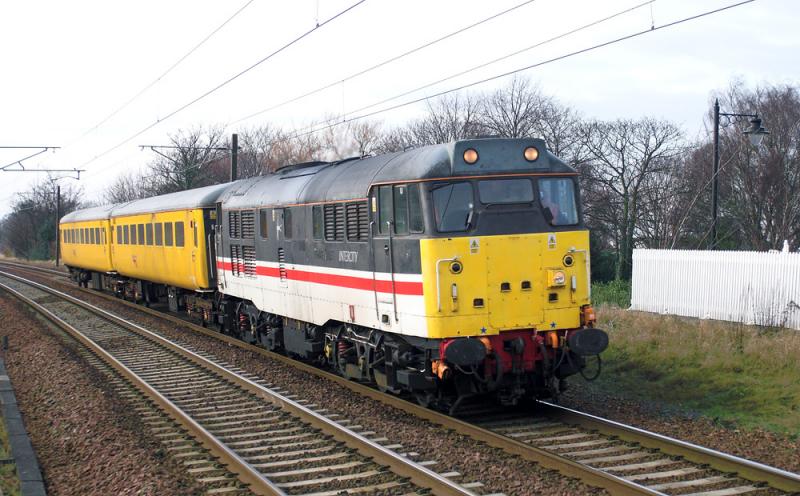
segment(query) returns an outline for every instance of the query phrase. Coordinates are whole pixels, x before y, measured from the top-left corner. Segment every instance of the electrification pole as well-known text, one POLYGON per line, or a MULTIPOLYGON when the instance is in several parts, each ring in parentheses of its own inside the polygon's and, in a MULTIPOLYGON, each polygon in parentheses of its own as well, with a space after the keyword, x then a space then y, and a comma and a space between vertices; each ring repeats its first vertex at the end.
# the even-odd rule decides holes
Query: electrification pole
POLYGON ((237 180, 238 158, 238 134, 234 133, 231 139, 231 160, 230 181, 232 182, 237 180))
POLYGON ((57 185, 56 192, 56 220, 55 224, 56 234, 55 261, 56 268, 59 267, 61 234, 59 228, 59 223, 61 215, 61 204, 60 185, 57 185))

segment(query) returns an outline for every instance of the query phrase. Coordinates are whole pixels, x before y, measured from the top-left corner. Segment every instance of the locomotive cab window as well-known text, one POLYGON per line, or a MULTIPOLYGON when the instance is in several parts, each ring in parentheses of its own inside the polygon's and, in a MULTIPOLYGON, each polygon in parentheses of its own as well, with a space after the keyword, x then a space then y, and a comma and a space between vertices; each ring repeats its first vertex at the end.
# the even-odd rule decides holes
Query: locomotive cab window
POLYGON ((542 211, 547 221, 553 226, 574 225, 578 223, 578 215, 575 194, 575 186, 573 180, 569 178, 548 178, 546 179, 539 179, 539 194, 542 211))
POLYGON ((486 205, 501 204, 528 203, 533 202, 534 196, 532 182, 528 179, 487 179, 478 181, 478 191, 480 202, 486 205))
POLYGON ((260 209, 259 212, 260 238, 264 239, 268 239, 268 217, 269 209, 260 209))
POLYGON ((292 239, 293 235, 292 224, 292 210, 289 208, 285 208, 283 216, 284 230, 284 238, 288 240, 292 239))
POLYGON ((324 231, 323 211, 322 206, 318 205, 312 207, 312 233, 313 239, 318 240, 323 239, 324 231))
POLYGON ((471 227, 473 221, 474 207, 473 190, 471 184, 466 182, 435 184, 431 189, 434 206, 434 212, 437 230, 441 232, 450 232, 465 231, 471 227))
POLYGON ((420 192, 418 184, 403 184, 390 186, 380 186, 377 190, 377 195, 379 234, 388 234, 388 223, 391 222, 394 234, 401 235, 412 233, 422 233, 424 229, 420 192))

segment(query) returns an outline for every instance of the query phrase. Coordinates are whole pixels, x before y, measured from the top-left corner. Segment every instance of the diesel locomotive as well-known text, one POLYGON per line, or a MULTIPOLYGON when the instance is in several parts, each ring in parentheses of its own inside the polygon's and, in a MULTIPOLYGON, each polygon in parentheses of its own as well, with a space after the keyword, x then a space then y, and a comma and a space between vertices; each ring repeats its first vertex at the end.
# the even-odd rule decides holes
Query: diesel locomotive
POLYGON ((166 299, 172 311, 184 311, 223 332, 302 359, 325 364, 349 379, 375 383, 383 391, 412 394, 421 402, 455 410, 462 399, 491 392, 503 403, 517 403, 520 399, 557 396, 568 376, 583 372, 589 357, 601 354, 609 342, 605 332, 595 327, 595 315, 591 306, 589 234, 583 224, 576 171, 550 153, 541 139, 474 139, 375 156, 286 166, 269 175, 104 207, 75 211, 60 220, 65 265, 78 282, 148 304, 166 299))

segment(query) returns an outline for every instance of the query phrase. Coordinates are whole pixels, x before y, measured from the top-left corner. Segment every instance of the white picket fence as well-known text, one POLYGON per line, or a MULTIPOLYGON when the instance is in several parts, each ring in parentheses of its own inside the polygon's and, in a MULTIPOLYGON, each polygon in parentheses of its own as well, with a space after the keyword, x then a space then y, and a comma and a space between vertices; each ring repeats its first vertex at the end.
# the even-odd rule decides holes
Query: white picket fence
POLYGON ((731 251, 700 251, 635 249, 633 255, 632 294, 631 309, 692 317, 723 320, 770 326, 783 326, 800 330, 800 253, 774 253, 731 251))

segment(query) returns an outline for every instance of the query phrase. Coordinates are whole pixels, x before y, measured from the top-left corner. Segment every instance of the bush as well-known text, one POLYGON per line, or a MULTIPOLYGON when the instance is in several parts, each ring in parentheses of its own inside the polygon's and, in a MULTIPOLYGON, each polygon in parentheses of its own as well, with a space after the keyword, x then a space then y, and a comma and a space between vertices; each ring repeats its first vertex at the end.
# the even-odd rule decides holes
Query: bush
POLYGON ((605 283, 596 283, 592 285, 592 304, 596 306, 603 305, 611 305, 626 309, 630 307, 631 297, 631 281, 615 280, 605 283))

